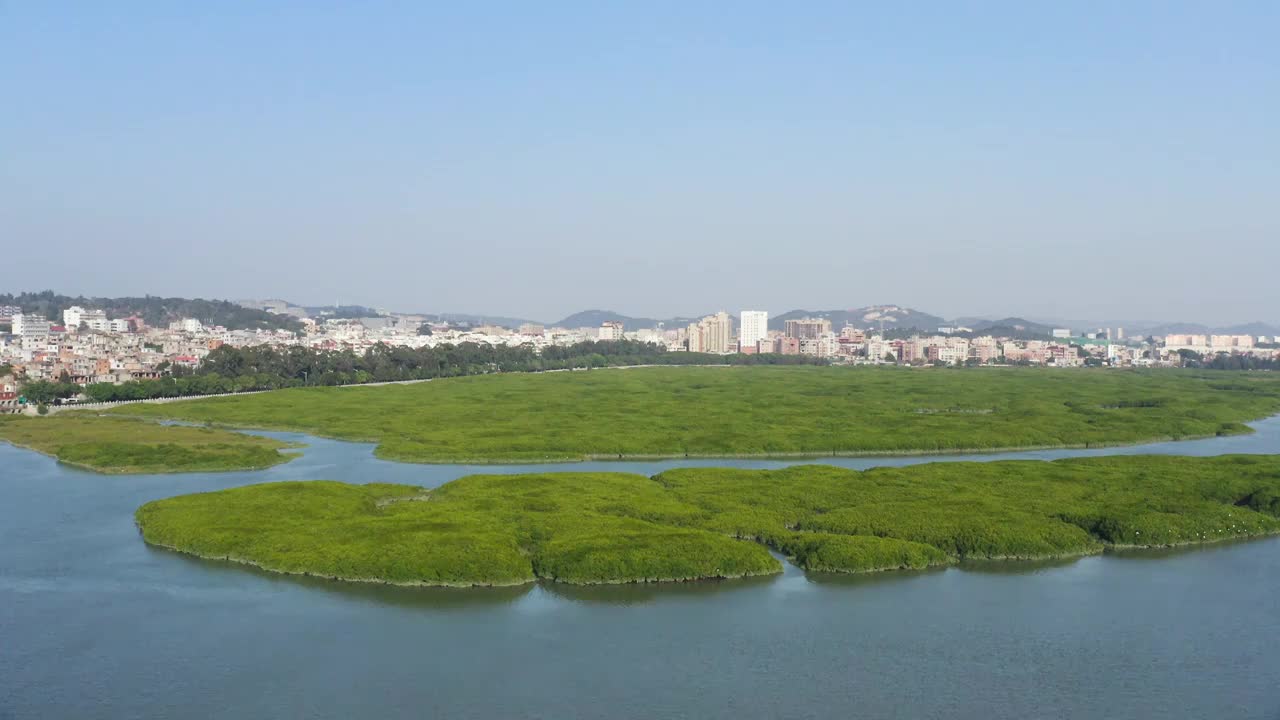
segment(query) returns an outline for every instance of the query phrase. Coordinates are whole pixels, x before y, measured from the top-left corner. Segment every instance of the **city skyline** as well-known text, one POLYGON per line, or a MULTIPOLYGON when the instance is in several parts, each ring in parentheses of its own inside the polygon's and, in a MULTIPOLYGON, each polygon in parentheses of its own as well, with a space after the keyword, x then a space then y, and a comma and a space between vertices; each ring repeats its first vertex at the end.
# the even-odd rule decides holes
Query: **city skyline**
MULTIPOLYGON (((1016 307, 1007 312, 981 315, 934 313, 931 308, 923 308, 907 304, 877 303, 860 306, 837 307, 793 306, 782 309, 753 310, 751 305, 735 309, 723 303, 714 308, 662 317, 652 314, 622 312, 612 308, 598 307, 582 307, 552 318, 531 317, 515 312, 480 313, 464 308, 425 308, 420 305, 400 307, 369 301, 296 302, 279 296, 236 299, 215 296, 204 299, 214 301, 223 301, 255 307, 260 303, 287 303, 290 307, 337 308, 363 307, 385 313, 475 317, 480 320, 496 319, 552 325, 557 325, 573 316, 585 314, 602 314, 634 319, 652 319, 659 322, 681 324, 700 319, 717 312, 727 312, 734 317, 735 327, 743 313, 761 312, 769 320, 783 315, 841 313, 877 309, 927 315, 936 322, 905 326, 926 329, 940 323, 991 322, 1010 319, 1024 321, 1039 325, 1059 327, 1099 328, 1120 326, 1142 331, 1151 328, 1161 328, 1163 332, 1187 332, 1236 331, 1247 326, 1259 325, 1280 328, 1280 319, 1273 319, 1261 314, 1244 314, 1219 322, 1206 322, 1177 317, 1135 318, 1116 313, 1094 318, 1046 317, 1017 312, 1016 307), (1170 326, 1187 328, 1183 330, 1168 330, 1170 326)), ((22 290, 29 293, 53 292, 70 298, 81 297, 92 306, 92 300, 112 297, 77 293, 73 295, 45 288, 41 290, 22 290)), ((167 297, 154 291, 134 294, 121 294, 114 297, 167 297)), ((20 293, 0 288, 15 295, 20 293)))

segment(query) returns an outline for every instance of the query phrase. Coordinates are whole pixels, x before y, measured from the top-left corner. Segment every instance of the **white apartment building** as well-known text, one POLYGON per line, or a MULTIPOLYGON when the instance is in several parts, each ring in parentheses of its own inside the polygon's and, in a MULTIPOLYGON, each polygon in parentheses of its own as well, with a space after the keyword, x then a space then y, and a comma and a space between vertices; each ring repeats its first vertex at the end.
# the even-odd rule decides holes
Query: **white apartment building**
POLYGON ((597 336, 598 340, 605 341, 615 341, 623 339, 624 328, 623 323, 616 321, 604 321, 598 331, 597 336))
POLYGON ((52 323, 39 316, 19 314, 13 316, 12 323, 12 333, 25 339, 30 338, 42 341, 48 337, 51 331, 52 323))
POLYGON ((768 329, 768 311, 743 310, 740 314, 739 335, 739 347, 757 347, 759 342, 767 337, 768 329))
POLYGON ((62 315, 63 319, 63 323, 68 330, 73 330, 79 327, 85 312, 84 308, 77 306, 71 306, 63 311, 62 315))
POLYGON ((203 331, 203 325, 198 319, 188 318, 184 318, 177 321, 171 322, 169 326, 169 330, 191 333, 197 333, 203 331))
POLYGON ((99 309, 86 309, 79 306, 71 306, 62 312, 63 323, 68 330, 73 332, 83 324, 91 330, 101 332, 109 332, 113 330, 111 321, 107 319, 106 311, 99 309))

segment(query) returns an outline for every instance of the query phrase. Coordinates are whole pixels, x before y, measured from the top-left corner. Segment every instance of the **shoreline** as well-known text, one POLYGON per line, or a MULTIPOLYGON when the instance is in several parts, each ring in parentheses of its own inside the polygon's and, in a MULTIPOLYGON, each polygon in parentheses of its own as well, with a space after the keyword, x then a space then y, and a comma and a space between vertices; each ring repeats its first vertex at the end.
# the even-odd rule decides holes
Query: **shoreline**
MULTIPOLYGON (((928 565, 922 568, 900 567, 885 567, 856 570, 822 569, 806 569, 795 563, 793 556, 785 556, 777 570, 769 572, 750 572, 738 574, 687 578, 621 579, 592 582, 575 582, 536 576, 528 580, 505 582, 465 582, 397 581, 381 578, 358 578, 272 568, 251 559, 228 556, 207 555, 146 539, 144 529, 135 522, 144 543, 150 547, 202 560, 249 566, 265 572, 286 576, 305 577, 335 582, 415 588, 437 588, 470 589, 517 587, 545 582, 576 587, 635 585, 669 585, 690 583, 724 581, 780 575, 785 573, 784 561, 808 577, 810 574, 844 576, 878 575, 899 572, 926 572, 950 568, 967 571, 966 565, 1009 565, 1056 561, 1069 561, 1118 553, 1183 549, 1188 550, 1222 543, 1259 541, 1280 538, 1280 529, 1269 532, 1147 545, 1101 543, 1100 547, 1080 552, 1034 556, 970 557, 948 557, 948 562, 928 565)), ((781 553, 770 544, 752 540, 742 540, 757 543, 775 553, 781 553)))
POLYGON ((305 577, 343 583, 353 583, 402 587, 470 589, 516 587, 543 582, 579 587, 631 585, 659 585, 743 579, 753 577, 764 577, 782 574, 783 570, 781 566, 776 571, 715 576, 684 578, 625 579, 591 582, 576 582, 536 576, 526 580, 506 582, 464 582, 398 581, 381 578, 360 578, 336 576, 304 571, 295 571, 272 568, 250 559, 230 556, 207 555, 150 540, 145 537, 145 532, 138 526, 143 541, 147 546, 203 560, 249 566, 265 572, 287 576, 305 577))
POLYGON ((303 452, 282 452, 287 449, 304 449, 305 444, 296 443, 276 450, 283 459, 269 465, 214 469, 162 469, 152 470, 142 469, 138 470, 114 468, 110 469, 99 468, 86 464, 62 459, 53 453, 0 436, 0 442, 19 449, 33 452, 54 460, 58 463, 76 469, 102 475, 168 475, 210 473, 254 472, 269 469, 295 460, 303 456, 303 452))

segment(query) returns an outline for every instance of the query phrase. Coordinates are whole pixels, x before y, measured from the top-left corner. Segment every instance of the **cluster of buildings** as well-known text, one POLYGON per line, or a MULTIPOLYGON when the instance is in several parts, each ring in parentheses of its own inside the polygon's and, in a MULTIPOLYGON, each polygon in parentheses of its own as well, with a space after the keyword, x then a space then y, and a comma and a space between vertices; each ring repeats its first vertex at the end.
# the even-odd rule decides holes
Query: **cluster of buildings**
POLYGON ((1216 354, 1221 352, 1245 354, 1253 354, 1255 350, 1270 350, 1259 345, 1273 345, 1280 344, 1280 336, 1273 337, 1246 335, 1169 334, 1164 337, 1164 346, 1168 351, 1189 350, 1202 354, 1216 354))
POLYGON ((1280 359, 1280 337, 1240 335, 1170 335, 1162 339, 1127 339, 1123 328, 1104 328, 1080 333, 1064 328, 1055 328, 1042 339, 1016 338, 977 334, 967 327, 939 327, 936 333, 888 339, 882 331, 849 325, 836 330, 828 318, 797 318, 784 320, 781 329, 770 330, 767 311, 745 310, 739 314, 735 333, 732 316, 725 312, 716 313, 680 329, 662 333, 669 350, 720 353, 807 355, 847 364, 961 365, 974 364, 1027 364, 1066 367, 1088 365, 1133 366, 1173 366, 1185 362, 1180 350, 1190 349, 1205 357, 1224 352, 1280 359))
POLYGON ((13 376, 31 380, 67 380, 80 384, 159 378, 176 366, 196 367, 208 353, 221 346, 302 346, 323 350, 349 350, 359 353, 378 344, 416 348, 468 342, 534 348, 573 344, 587 340, 635 340, 660 344, 674 352, 804 355, 842 364, 1028 364, 1068 367, 1089 364, 1153 366, 1182 364, 1188 349, 1202 356, 1224 352, 1280 359, 1280 338, 1243 335, 1169 335, 1160 340, 1125 339, 1123 329, 1108 329, 1079 335, 1059 329, 1039 340, 977 335, 967 328, 939 328, 937 333, 887 339, 882 331, 850 325, 837 329, 825 318, 788 318, 780 328, 770 329, 768 312, 744 309, 736 318, 723 310, 679 328, 658 327, 628 331, 621 322, 610 321, 591 328, 559 328, 530 323, 514 328, 431 323, 425 316, 392 313, 366 318, 300 317, 305 330, 299 334, 283 330, 235 330, 207 325, 197 318, 180 318, 161 327, 151 327, 139 317, 110 317, 100 308, 69 307, 55 320, 23 313, 18 307, 0 307, 0 365, 12 365, 14 372, 0 383, 0 413, 16 400, 13 376))
POLYGON ((781 329, 769 330, 767 311, 747 310, 739 314, 738 331, 734 335, 730 316, 723 312, 709 316, 678 331, 669 340, 671 350, 755 354, 805 355, 845 364, 903 364, 908 365, 941 364, 952 365, 1006 363, 1025 363, 1064 366, 1083 365, 1089 356, 1111 364, 1141 364, 1142 357, 1138 348, 1109 343, 1064 342, 1052 340, 1021 340, 988 336, 971 338, 953 333, 970 332, 967 328, 942 328, 934 335, 890 339, 875 330, 847 325, 837 331, 827 318, 798 318, 784 320, 781 329))
POLYGON ((8 333, 0 333, 0 365, 11 365, 14 375, 28 380, 67 381, 83 385, 104 382, 117 384, 129 381, 162 377, 174 366, 196 367, 210 351, 224 344, 242 345, 287 343, 295 339, 293 332, 233 330, 217 326, 207 327, 197 319, 183 318, 162 327, 150 327, 139 317, 108 318, 104 310, 68 307, 57 320, 24 313, 17 307, 0 307, 0 326, 8 326, 8 333))

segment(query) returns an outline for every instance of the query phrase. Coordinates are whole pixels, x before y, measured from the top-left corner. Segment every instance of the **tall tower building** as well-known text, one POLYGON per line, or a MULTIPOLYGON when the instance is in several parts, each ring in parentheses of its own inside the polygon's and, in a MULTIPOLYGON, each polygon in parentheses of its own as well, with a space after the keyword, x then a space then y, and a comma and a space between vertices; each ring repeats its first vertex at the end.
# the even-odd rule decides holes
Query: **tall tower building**
POLYGON ((732 318, 726 312, 722 311, 706 318, 702 321, 705 326, 706 352, 726 354, 732 352, 732 318))
POLYGON ((696 323, 690 324, 688 328, 688 349, 692 352, 699 352, 725 354, 733 352, 732 341, 732 317, 722 310, 714 315, 706 316, 696 323))
POLYGON ((768 313, 764 311, 745 310, 740 312, 739 337, 739 348, 749 347, 755 348, 759 341, 767 338, 768 326, 768 313))

